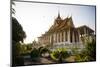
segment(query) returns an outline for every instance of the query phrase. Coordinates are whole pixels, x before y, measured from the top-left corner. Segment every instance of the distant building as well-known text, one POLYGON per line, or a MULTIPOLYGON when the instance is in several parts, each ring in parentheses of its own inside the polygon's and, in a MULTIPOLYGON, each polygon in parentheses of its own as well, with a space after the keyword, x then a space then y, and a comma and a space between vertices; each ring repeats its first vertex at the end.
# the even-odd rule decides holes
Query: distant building
POLYGON ((73 23, 72 17, 68 17, 64 19, 61 18, 59 13, 58 12, 58 16, 54 21, 54 23, 47 32, 46 31, 44 35, 43 33, 40 37, 38 37, 39 44, 40 43, 44 46, 50 45, 54 47, 56 46, 57 47, 67 46, 72 45, 77 45, 79 48, 81 44, 82 47, 83 42, 82 37, 90 36, 91 34, 91 36, 94 35, 94 31, 92 29, 85 25, 83 26, 79 26, 81 27, 76 28, 73 23))

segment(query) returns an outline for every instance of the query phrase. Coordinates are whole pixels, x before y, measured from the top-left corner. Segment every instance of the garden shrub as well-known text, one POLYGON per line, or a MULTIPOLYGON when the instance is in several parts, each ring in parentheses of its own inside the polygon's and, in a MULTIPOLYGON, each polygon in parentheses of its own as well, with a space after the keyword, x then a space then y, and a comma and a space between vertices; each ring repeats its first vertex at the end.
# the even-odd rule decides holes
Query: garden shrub
POLYGON ((41 57, 43 53, 45 55, 47 52, 49 55, 50 51, 49 49, 45 47, 41 47, 39 50, 40 54, 41 57))
POLYGON ((80 54, 76 55, 76 61, 95 61, 96 59, 96 43, 94 39, 92 42, 87 42, 85 49, 83 50, 82 51, 80 54))
POLYGON ((38 49, 34 48, 31 52, 30 54, 32 59, 35 60, 39 57, 39 53, 38 49))
POLYGON ((66 62, 66 58, 70 56, 69 55, 66 49, 64 48, 58 48, 60 49, 56 49, 56 51, 53 51, 50 55, 52 59, 58 62, 66 62))

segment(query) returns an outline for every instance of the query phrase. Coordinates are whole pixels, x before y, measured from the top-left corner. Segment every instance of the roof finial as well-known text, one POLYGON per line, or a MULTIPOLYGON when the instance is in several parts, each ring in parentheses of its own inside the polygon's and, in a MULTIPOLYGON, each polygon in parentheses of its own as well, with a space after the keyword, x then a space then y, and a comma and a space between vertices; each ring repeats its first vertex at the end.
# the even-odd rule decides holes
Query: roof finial
POLYGON ((58 9, 58 17, 60 17, 60 13, 58 9))
POLYGON ((59 9, 58 11, 58 19, 61 19, 59 9))

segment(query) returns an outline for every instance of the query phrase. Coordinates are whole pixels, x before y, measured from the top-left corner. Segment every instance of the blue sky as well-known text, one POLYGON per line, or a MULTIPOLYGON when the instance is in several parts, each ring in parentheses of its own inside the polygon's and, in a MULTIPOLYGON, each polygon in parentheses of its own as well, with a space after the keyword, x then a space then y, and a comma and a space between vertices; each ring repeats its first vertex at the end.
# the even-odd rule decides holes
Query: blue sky
POLYGON ((64 18, 72 16, 73 22, 75 26, 76 27, 80 26, 85 25, 89 26, 91 29, 95 30, 95 6, 88 6, 72 5, 68 5, 58 4, 54 4, 38 3, 22 2, 15 2, 15 4, 17 5, 13 6, 15 10, 16 11, 15 16, 19 22, 23 27, 24 31, 25 30, 27 37, 25 40, 26 43, 32 42, 34 39, 37 40, 37 37, 41 36, 41 34, 45 33, 50 27, 54 22, 54 19, 58 16, 58 12, 59 12, 62 19, 64 19, 64 18))

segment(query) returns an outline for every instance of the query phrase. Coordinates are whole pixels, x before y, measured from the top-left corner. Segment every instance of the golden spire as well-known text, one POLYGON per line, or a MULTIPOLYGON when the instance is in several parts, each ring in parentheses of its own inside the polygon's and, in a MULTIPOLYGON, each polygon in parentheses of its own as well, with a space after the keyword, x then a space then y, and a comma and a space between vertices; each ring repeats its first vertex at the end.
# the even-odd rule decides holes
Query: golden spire
POLYGON ((58 15, 57 19, 61 19, 59 9, 58 11, 58 15))

